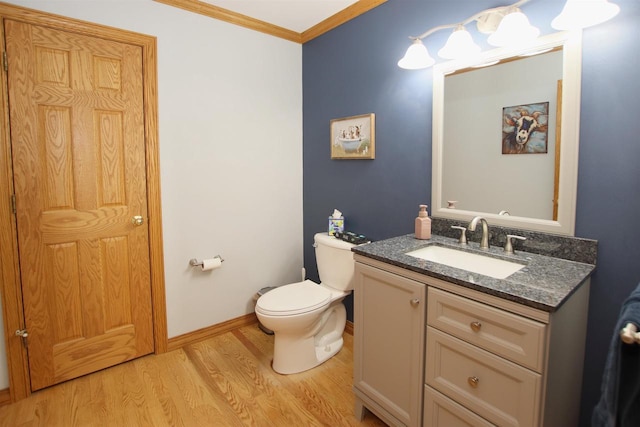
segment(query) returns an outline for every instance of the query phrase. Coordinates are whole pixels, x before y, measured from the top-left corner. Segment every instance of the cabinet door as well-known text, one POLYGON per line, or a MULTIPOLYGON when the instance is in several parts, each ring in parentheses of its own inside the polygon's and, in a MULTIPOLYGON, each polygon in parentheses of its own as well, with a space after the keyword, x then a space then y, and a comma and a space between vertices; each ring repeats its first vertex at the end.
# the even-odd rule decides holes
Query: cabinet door
POLYGON ((356 268, 354 296, 354 387, 386 410, 391 415, 407 426, 420 426, 422 414, 423 365, 426 306, 426 285, 365 265, 357 263, 356 268))

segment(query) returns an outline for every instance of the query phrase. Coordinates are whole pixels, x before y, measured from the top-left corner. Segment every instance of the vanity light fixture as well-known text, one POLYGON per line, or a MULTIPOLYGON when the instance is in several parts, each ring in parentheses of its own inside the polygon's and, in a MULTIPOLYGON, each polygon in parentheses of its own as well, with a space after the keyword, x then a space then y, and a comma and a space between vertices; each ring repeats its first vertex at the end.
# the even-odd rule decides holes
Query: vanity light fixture
POLYGON ((561 30, 569 30, 589 27, 606 21, 612 18, 618 14, 620 9, 618 5, 608 2, 608 0, 568 0, 562 11, 552 22, 551 25, 554 29, 561 30))
POLYGON ((497 29, 489 36, 487 40, 489 44, 497 47, 501 47, 526 44, 536 39, 540 33, 539 29, 531 25, 527 17, 516 7, 512 7, 502 19, 497 29))
POLYGON ((412 44, 408 49, 403 58, 398 62, 398 66, 405 69, 412 70, 427 68, 434 64, 435 60, 430 55, 420 38, 415 38, 412 44))
MULTIPOLYGON (((446 59, 469 59, 480 54, 480 48, 473 40, 470 33, 466 30, 465 26, 470 23, 476 21, 478 30, 482 33, 490 34, 487 41, 493 46, 502 47, 516 45, 523 45, 536 39, 540 33, 539 29, 531 25, 528 19, 518 7, 531 0, 519 0, 511 5, 484 10, 459 23, 437 26, 416 37, 410 37, 413 42, 403 57, 398 63, 398 67, 412 70, 428 68, 435 63, 422 40, 434 33, 443 29, 454 29, 443 48, 437 52, 440 57, 446 59)), ((551 22, 554 29, 578 29, 598 24, 614 17, 619 11, 620 7, 605 0, 567 0, 561 14, 551 22)))
POLYGON ((455 29, 448 39, 444 47, 438 51, 438 56, 447 59, 455 59, 465 57, 472 57, 480 54, 481 48, 473 40, 470 34, 462 24, 459 24, 455 29))

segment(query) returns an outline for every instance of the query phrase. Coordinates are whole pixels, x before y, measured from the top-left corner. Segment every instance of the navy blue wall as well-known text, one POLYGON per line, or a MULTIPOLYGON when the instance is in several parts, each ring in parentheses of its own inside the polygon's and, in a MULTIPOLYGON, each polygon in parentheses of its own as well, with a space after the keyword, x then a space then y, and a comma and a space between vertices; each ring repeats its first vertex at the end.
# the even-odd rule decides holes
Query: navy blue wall
MULTIPOLYGON (((431 201, 431 109, 432 87, 430 70, 408 71, 399 69, 396 64, 409 44, 408 36, 419 34, 434 26, 460 21, 483 9, 513 3, 509 1, 481 0, 392 0, 303 46, 304 142, 304 214, 305 264, 310 278, 318 280, 312 246, 313 234, 326 229, 328 215, 337 207, 345 213, 347 229, 365 234, 376 240, 412 232, 418 204, 431 201), (376 160, 330 160, 330 119, 366 113, 376 113, 376 160)), ((640 81, 637 77, 640 67, 640 3, 636 0, 615 0, 622 12, 612 21, 584 30, 580 149, 576 236, 597 239, 599 243, 598 266, 592 282, 582 401, 582 425, 587 425, 591 410, 598 398, 604 361, 621 303, 640 280, 640 200, 638 188, 640 184, 640 81)), ((561 11, 563 2, 556 0, 533 0, 521 8, 544 34, 552 32, 549 22, 561 11)), ((433 56, 445 42, 449 32, 442 31, 428 38, 425 43, 433 56)), ((345 301, 351 318, 352 300, 345 301)), ((484 45, 485 36, 476 36, 475 40, 484 45)), ((470 175, 475 166, 469 165, 470 175)))

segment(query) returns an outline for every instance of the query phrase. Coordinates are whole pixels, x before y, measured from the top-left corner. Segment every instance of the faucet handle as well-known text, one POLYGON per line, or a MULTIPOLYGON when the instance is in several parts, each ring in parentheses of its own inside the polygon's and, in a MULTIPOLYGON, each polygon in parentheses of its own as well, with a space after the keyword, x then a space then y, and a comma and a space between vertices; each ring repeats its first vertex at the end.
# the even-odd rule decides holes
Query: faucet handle
POLYGON ((514 252, 511 239, 516 239, 524 241, 527 238, 520 236, 507 234, 506 236, 506 240, 504 248, 504 252, 508 253, 509 254, 513 254, 514 252))
POLYGON ((467 243, 466 231, 467 229, 466 227, 458 226, 451 226, 452 229, 457 229, 461 231, 459 242, 462 245, 466 245, 467 243))

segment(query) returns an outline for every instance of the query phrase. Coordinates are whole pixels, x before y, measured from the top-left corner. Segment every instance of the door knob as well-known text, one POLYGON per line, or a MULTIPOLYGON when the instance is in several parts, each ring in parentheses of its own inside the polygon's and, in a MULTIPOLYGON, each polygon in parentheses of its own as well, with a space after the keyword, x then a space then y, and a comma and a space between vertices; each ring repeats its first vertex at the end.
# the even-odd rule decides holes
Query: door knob
POLYGON ((142 216, 138 215, 134 216, 133 216, 131 220, 132 224, 136 226, 140 226, 143 225, 144 221, 144 219, 142 216))

